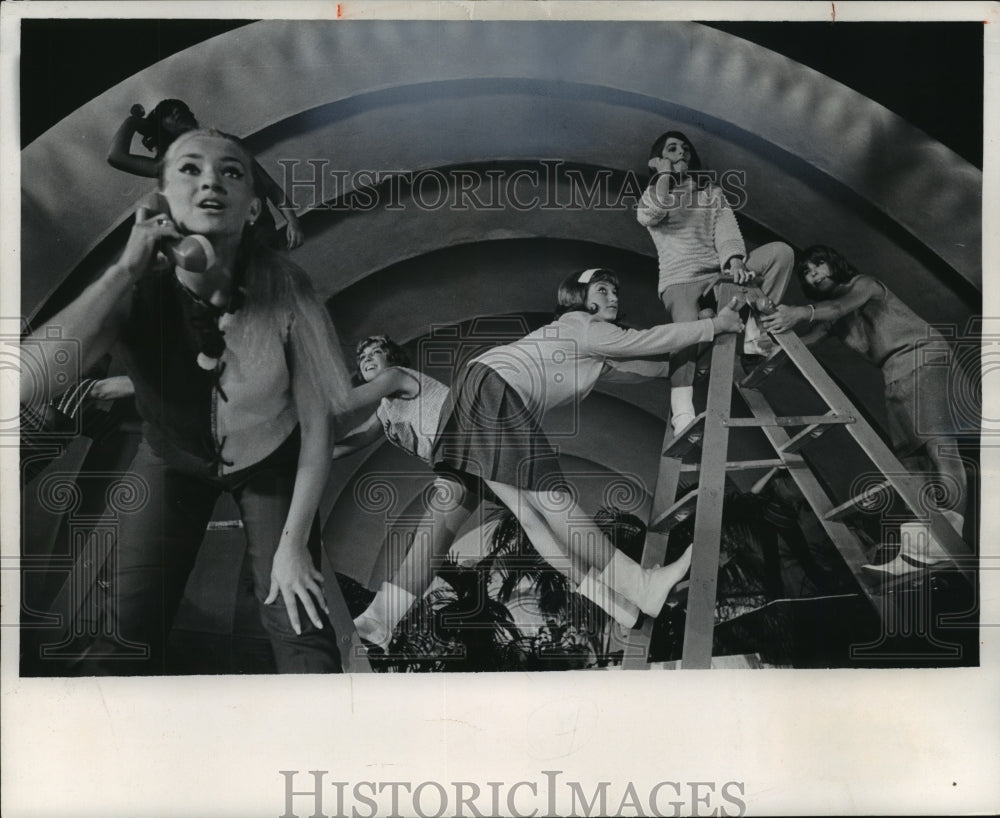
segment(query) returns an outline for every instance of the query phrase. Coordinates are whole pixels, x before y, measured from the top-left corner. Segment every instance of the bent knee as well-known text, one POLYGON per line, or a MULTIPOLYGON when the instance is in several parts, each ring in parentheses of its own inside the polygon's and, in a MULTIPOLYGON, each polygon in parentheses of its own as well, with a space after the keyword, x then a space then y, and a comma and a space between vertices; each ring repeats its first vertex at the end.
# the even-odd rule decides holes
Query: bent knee
POLYGON ((761 247, 760 250, 767 253, 768 258, 766 260, 771 266, 791 269, 794 264, 795 254, 791 246, 784 242, 777 241, 769 243, 761 247))

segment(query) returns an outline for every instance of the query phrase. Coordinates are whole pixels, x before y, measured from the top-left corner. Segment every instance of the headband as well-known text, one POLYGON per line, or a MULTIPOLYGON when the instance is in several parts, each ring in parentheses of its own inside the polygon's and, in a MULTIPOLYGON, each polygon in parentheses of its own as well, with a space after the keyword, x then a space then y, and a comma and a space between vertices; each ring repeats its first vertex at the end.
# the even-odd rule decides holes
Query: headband
POLYGON ((595 273, 599 272, 601 268, 594 268, 583 271, 578 278, 578 283, 583 284, 588 284, 595 273))

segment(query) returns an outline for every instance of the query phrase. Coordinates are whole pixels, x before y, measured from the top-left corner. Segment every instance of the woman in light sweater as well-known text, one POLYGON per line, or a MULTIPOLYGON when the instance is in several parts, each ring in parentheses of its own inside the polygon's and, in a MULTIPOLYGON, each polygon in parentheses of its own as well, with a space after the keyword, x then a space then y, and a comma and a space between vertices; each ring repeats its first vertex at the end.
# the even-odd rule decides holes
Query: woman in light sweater
POLYGON ((734 299, 713 318, 637 330, 618 327, 618 278, 611 270, 589 269, 566 278, 559 288, 557 319, 513 343, 489 349, 458 372, 435 446, 434 466, 477 478, 515 513, 538 552, 589 597, 627 627, 633 625, 640 611, 655 617, 673 587, 689 569, 690 551, 670 565, 646 570, 616 550, 606 536, 577 505, 563 478, 558 460, 541 427, 542 417, 551 409, 583 400, 601 377, 630 380, 667 376, 669 364, 661 358, 701 342, 711 341, 717 332, 739 332, 742 328, 734 299))
MULTIPOLYGON (((779 302, 789 282, 795 256, 788 245, 778 242, 763 245, 748 255, 735 215, 710 171, 703 170, 697 151, 684 134, 678 131, 667 131, 653 143, 648 164, 653 176, 641 199, 637 212, 638 221, 649 231, 657 251, 659 267, 658 293, 672 322, 694 321, 699 315, 698 299, 715 285, 723 273, 730 274, 737 285, 756 277, 762 279, 761 290, 775 302, 779 302)), ((694 418, 693 389, 696 349, 691 347, 674 355, 671 373, 671 422, 674 433, 678 435, 694 418)), ((744 353, 765 355, 768 349, 761 341, 755 324, 748 322, 744 353)))

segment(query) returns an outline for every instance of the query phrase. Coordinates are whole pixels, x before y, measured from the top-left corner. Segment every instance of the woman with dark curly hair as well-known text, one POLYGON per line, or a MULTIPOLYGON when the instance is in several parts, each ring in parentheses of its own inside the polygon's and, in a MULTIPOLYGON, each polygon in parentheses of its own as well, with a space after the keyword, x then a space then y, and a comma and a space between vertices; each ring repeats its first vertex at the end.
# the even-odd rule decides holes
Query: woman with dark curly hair
MULTIPOLYGON (((877 278, 860 272, 838 251, 824 244, 807 247, 795 269, 805 294, 813 302, 805 306, 781 305, 761 322, 768 332, 787 332, 802 324, 814 325, 806 340, 811 343, 829 332, 882 370, 891 443, 899 456, 923 471, 920 455, 925 454, 942 496, 939 509, 961 536, 967 499, 967 478, 955 439, 958 433, 949 400, 952 395, 971 396, 962 371, 953 365, 950 347, 942 335, 916 314, 877 278)), ((872 571, 899 576, 918 571, 945 559, 946 553, 934 539, 926 523, 912 522, 901 525, 899 554, 887 564, 864 566, 872 571)))
MULTIPOLYGON (((790 279, 794 256, 790 246, 780 242, 766 244, 748 253, 734 212, 711 172, 705 169, 693 144, 681 131, 669 131, 654 140, 647 163, 652 176, 637 208, 637 219, 648 231, 657 251, 659 274, 657 291, 671 322, 689 322, 699 318, 699 300, 726 273, 739 285, 760 276, 762 293, 779 302, 790 279)), ((692 347, 674 354, 671 372, 671 423, 674 434, 678 434, 696 418, 693 397, 697 349, 692 347)), ((747 323, 744 350, 748 354, 768 354, 768 340, 760 338, 759 329, 751 318, 747 323)))
MULTIPOLYGON (((352 404, 357 407, 375 407, 370 417, 342 439, 333 449, 333 459, 346 456, 383 438, 430 465, 442 408, 449 398, 449 390, 444 384, 410 367, 405 351, 386 334, 361 339, 356 348, 358 373, 364 384, 352 391, 352 404)), ((436 475, 423 519, 417 528, 408 553, 389 581, 382 582, 373 600, 353 622, 362 639, 387 651, 396 626, 433 579, 436 560, 446 554, 458 531, 479 504, 481 498, 476 485, 453 474, 443 472, 436 475)))

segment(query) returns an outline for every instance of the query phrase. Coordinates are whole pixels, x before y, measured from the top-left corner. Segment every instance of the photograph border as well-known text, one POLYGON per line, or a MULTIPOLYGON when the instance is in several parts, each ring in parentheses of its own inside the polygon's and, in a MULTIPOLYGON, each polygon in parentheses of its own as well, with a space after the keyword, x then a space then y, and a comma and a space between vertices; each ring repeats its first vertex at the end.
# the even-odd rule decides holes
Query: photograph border
MULTIPOLYGON (((411 815, 412 791, 422 786, 425 813, 434 815, 442 787, 453 805, 478 787, 477 807, 492 814, 585 814, 583 804, 604 792, 612 814, 633 815, 636 797, 646 815, 654 789, 666 814, 978 814, 1000 812, 1000 787, 995 774, 1000 752, 1000 659, 998 582, 1000 517, 982 502, 980 667, 930 670, 772 670, 670 673, 379 674, 308 677, 21 678, 18 673, 19 543, 18 455, 16 445, 0 445, 2 562, 2 812, 4 816, 164 815, 267 816, 365 814, 377 802, 411 815), (324 786, 322 804, 310 794, 317 782, 324 786)), ((866 20, 982 20, 985 27, 983 225, 997 216, 998 71, 1000 64, 1000 3, 801 3, 521 2, 211 2, 103 2, 75 4, 31 0, 0 5, 0 306, 8 334, 19 330, 20 184, 18 84, 18 21, 35 17, 143 17, 479 20, 629 19, 866 20)), ((998 451, 986 438, 981 450, 981 498, 996 496, 998 451)), ((997 276, 983 276, 984 330, 1000 330, 997 276)), ((1000 396, 984 372, 983 417, 1000 417, 1000 396)), ((983 270, 999 258, 997 230, 983 230, 983 270)), ((0 409, 10 419, 18 412, 8 372, 4 370, 0 409)))

